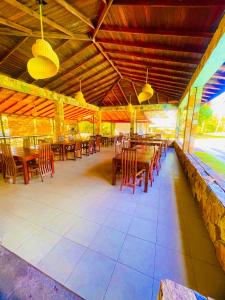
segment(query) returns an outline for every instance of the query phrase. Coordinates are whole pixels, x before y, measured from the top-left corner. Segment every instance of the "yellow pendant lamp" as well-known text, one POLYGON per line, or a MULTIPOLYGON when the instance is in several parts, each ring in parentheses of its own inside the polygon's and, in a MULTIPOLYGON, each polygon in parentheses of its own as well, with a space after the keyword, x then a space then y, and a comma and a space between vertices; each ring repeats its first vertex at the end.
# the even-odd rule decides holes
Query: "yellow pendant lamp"
POLYGON ((35 43, 32 47, 32 53, 34 57, 29 60, 27 64, 27 67, 28 71, 32 78, 36 80, 40 79, 44 79, 52 77, 56 75, 59 69, 59 60, 57 55, 54 51, 51 46, 48 42, 44 40, 43 28, 42 15, 42 4, 43 6, 42 0, 39 0, 40 18, 41 31, 41 35, 42 39, 37 39, 35 43))
POLYGON ((142 87, 142 92, 138 95, 138 99, 140 103, 144 102, 148 100, 153 96, 154 92, 154 91, 149 83, 147 83, 148 79, 148 70, 147 68, 146 81, 146 82, 143 88, 142 87))
POLYGON ((80 83, 80 89, 75 95, 75 99, 81 103, 82 104, 86 103, 86 101, 83 94, 81 90, 81 79, 79 79, 80 83))

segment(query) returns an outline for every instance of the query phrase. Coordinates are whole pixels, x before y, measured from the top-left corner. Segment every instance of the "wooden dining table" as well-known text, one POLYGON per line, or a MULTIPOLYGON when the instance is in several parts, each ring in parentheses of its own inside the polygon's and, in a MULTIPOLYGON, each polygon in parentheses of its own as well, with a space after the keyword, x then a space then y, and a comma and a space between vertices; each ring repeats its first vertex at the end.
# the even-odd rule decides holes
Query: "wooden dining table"
POLYGON ((147 141, 143 140, 132 140, 131 138, 130 143, 131 143, 131 147, 135 146, 136 145, 154 146, 158 146, 163 145, 163 143, 166 141, 162 140, 147 140, 149 141, 145 140, 147 141))
MULTIPOLYGON (((137 163, 138 169, 145 169, 144 188, 144 192, 148 192, 149 171, 151 160, 153 159, 154 155, 154 149, 153 147, 149 147, 146 149, 142 148, 136 148, 137 150, 137 163)), ((112 160, 112 185, 116 185, 116 176, 118 169, 119 166, 121 166, 121 154, 117 154, 112 160)))
MULTIPOLYGON (((23 168, 24 184, 28 184, 29 182, 29 171, 28 162, 33 160, 34 159, 38 158, 39 152, 39 150, 38 149, 34 149, 19 147, 13 147, 11 148, 13 157, 18 160, 22 163, 23 168)), ((54 174, 54 157, 52 153, 51 165, 52 167, 52 171, 54 174)))

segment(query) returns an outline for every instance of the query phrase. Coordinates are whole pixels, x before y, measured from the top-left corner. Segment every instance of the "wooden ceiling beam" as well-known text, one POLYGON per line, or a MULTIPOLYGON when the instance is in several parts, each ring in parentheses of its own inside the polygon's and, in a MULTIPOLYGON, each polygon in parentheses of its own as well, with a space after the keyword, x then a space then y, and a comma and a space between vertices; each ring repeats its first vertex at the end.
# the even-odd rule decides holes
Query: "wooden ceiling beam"
MULTIPOLYGON (((112 66, 107 66, 107 67, 100 71, 99 70, 93 74, 85 78, 83 76, 91 72, 98 67, 104 63, 106 62, 104 61, 101 62, 101 63, 94 66, 83 73, 79 74, 77 78, 81 78, 83 80, 89 79, 90 77, 94 77, 94 74, 98 74, 106 70, 106 69, 111 67, 112 66)), ((72 83, 71 85, 63 89, 61 92, 64 92, 70 90, 76 86, 77 86, 77 83, 72 83)), ((68 81, 70 82, 73 80, 68 81)))
POLYGON ((109 2, 105 4, 104 8, 101 14, 99 19, 95 30, 94 31, 93 36, 93 40, 95 40, 95 36, 96 37, 101 26, 111 6, 113 2, 113 0, 109 0, 109 2))
POLYGON ((120 100, 113 89, 112 90, 111 89, 112 93, 116 99, 119 104, 122 105, 122 102, 121 104, 120 100))
MULTIPOLYGON (((96 83, 100 82, 101 78, 100 80, 97 75, 100 73, 95 73, 95 74, 86 78, 84 83, 82 83, 82 91, 85 87, 89 87, 90 85, 90 83, 96 84, 96 83), (93 78, 96 76, 97 77, 94 81, 93 78)), ((108 77, 112 77, 110 76, 114 75, 118 76, 113 70, 112 71, 108 73, 104 76, 104 79, 108 77)), ((77 92, 79 89, 79 83, 76 83, 77 88, 77 92)), ((68 94, 69 96, 73 94, 75 91, 76 93, 76 88, 72 93, 68 94)), ((105 72, 104 70, 103 72, 105 72)))
POLYGON ((169 31, 153 30, 150 28, 140 28, 122 27, 106 25, 102 25, 100 29, 98 30, 105 32, 117 32, 127 34, 133 34, 150 35, 165 36, 172 37, 170 36, 181 37, 201 38, 212 38, 213 34, 212 32, 192 32, 184 30, 178 31, 169 31))
POLYGON ((200 8, 207 7, 218 7, 220 6, 225 7, 224 1, 222 0, 197 0, 199 1, 193 0, 181 0, 183 1, 177 0, 166 0, 168 1, 162 0, 138 0, 140 1, 134 0, 114 0, 114 1, 113 5, 122 6, 145 6, 161 8, 174 7, 174 8, 179 7, 195 7, 193 8, 200 7, 200 8))
POLYGON ((167 51, 176 52, 177 52, 193 54, 200 54, 202 55, 203 53, 201 49, 196 49, 190 48, 189 50, 186 46, 186 48, 174 47, 159 45, 147 42, 143 42, 137 41, 139 42, 131 41, 127 41, 115 40, 103 38, 98 38, 96 41, 101 44, 108 44, 120 46, 133 47, 147 49, 151 49, 156 50, 169 52, 167 51))
MULTIPOLYGON (((168 84, 172 84, 176 86, 179 86, 184 88, 188 85, 187 84, 178 82, 176 81, 169 80, 165 80, 157 78, 152 78, 152 76, 149 80, 150 84, 152 82, 160 83, 160 82, 168 84)), ((128 74, 125 78, 136 80, 144 83, 146 82, 145 79, 145 78, 137 76, 132 76, 128 74)))
POLYGON ((37 107, 45 102, 45 99, 37 97, 35 97, 35 99, 31 102, 33 103, 27 104, 27 109, 25 111, 22 109, 20 109, 19 114, 21 110, 22 111, 21 114, 25 114, 26 113, 33 108, 34 106, 37 107), (38 104, 37 106, 35 103, 36 99, 39 103, 38 104), (31 107, 32 105, 32 108, 31 107))
MULTIPOLYGON (((46 31, 44 31, 44 34, 45 38, 54 39, 76 40, 81 41, 91 41, 90 37, 86 34, 80 33, 74 33, 73 36, 71 36, 61 33, 46 31)), ((8 30, 4 28, 0 28, 0 35, 11 36, 20 36, 36 38, 40 38, 41 36, 41 32, 39 31, 32 31, 29 33, 24 32, 15 30, 8 30)))
POLYGON ((39 111, 36 111, 37 116, 41 116, 39 115, 44 116, 45 116, 49 114, 49 112, 53 113, 55 111, 54 107, 49 106, 49 108, 45 108, 39 111))
POLYGON ((2 24, 9 27, 16 29, 19 31, 24 32, 27 34, 31 34, 32 32, 32 30, 28 28, 18 24, 14 22, 9 20, 2 17, 0 17, 0 24, 2 24))
POLYGON ((122 77, 122 76, 118 69, 117 68, 114 64, 113 62, 104 51, 100 45, 98 45, 100 44, 94 41, 96 40, 93 40, 93 42, 95 46, 106 59, 110 64, 113 68, 118 74, 120 77, 121 79, 122 77))
POLYGON ((137 103, 139 104, 138 96, 134 82, 132 80, 131 84, 135 94, 137 103))
MULTIPOLYGON (((173 84, 169 83, 163 83, 163 87, 174 90, 175 91, 179 92, 183 92, 183 89, 185 88, 178 86, 174 86, 173 84)), ((136 82, 134 83, 142 88, 143 87, 143 83, 145 83, 145 80, 143 79, 139 80, 141 79, 130 79, 126 77, 125 80, 127 80, 131 82, 136 82)), ((161 83, 156 80, 158 79, 151 79, 151 84, 162 86, 162 84, 161 83)), ((132 78, 131 76, 130 78, 132 78)))
POLYGON ((111 83, 103 87, 99 90, 94 93, 91 93, 91 92, 87 94, 86 94, 85 98, 88 99, 90 96, 95 95, 102 94, 100 93, 104 92, 110 88, 108 87, 111 87, 112 86, 114 82, 112 83, 111 83))
POLYGON ((95 95, 91 95, 85 98, 88 103, 93 102, 93 98, 97 99, 96 98, 98 97, 99 98, 103 96, 106 92, 105 90, 103 91, 102 91, 95 95))
MULTIPOLYGON (((93 44, 89 44, 87 45, 77 52, 76 52, 71 56, 68 59, 68 57, 61 62, 60 66, 61 68, 65 66, 68 62, 71 62, 71 58, 72 59, 86 52, 92 45, 93 44)), ((51 83, 57 80, 66 74, 67 74, 68 71, 73 69, 74 67, 74 66, 62 72, 58 71, 60 72, 56 76, 49 80, 47 82, 43 87, 45 87, 51 83)), ((82 64, 78 64, 75 68, 78 67, 78 69, 81 65, 82 64)))
POLYGON ((108 78, 104 77, 103 79, 96 82, 92 85, 86 85, 85 89, 82 85, 82 89, 83 93, 87 92, 91 90, 95 90, 96 88, 102 86, 100 85, 104 85, 104 84, 113 80, 115 81, 115 80, 118 76, 114 71, 113 74, 114 76, 113 77, 109 76, 106 77, 108 78))
POLYGON ((120 84, 120 82, 117 83, 119 84, 117 84, 119 88, 119 89, 127 103, 128 105, 129 103, 129 101, 128 101, 126 96, 120 84))
POLYGON ((75 16, 87 25, 93 29, 95 28, 90 19, 86 17, 86 16, 73 6, 69 4, 69 3, 64 0, 55 0, 57 3, 63 7, 69 12, 75 16))
MULTIPOLYGON (((166 75, 159 73, 150 73, 149 78, 148 82, 149 80, 150 82, 152 78, 162 78, 162 79, 166 78, 166 79, 168 78, 178 82, 182 82, 187 84, 189 82, 190 78, 184 78, 170 75, 166 75)), ((146 78, 146 75, 144 74, 136 74, 132 72, 128 71, 124 71, 121 73, 125 75, 124 76, 128 75, 133 76, 139 76, 143 78, 146 78)))
POLYGON ((154 70, 158 71, 163 70, 168 72, 172 72, 180 74, 183 74, 192 75, 194 70, 189 69, 185 69, 185 67, 180 67, 182 66, 176 67, 178 66, 173 66, 165 64, 161 64, 146 62, 142 61, 122 60, 118 59, 120 60, 115 59, 116 64, 118 68, 128 68, 133 70, 146 71, 147 68, 151 69, 151 71, 154 70))
POLYGON ((23 43, 27 41, 28 37, 24 37, 26 38, 23 38, 10 50, 9 51, 5 56, 1 57, 0 61, 0 65, 1 64, 11 56, 23 43))
MULTIPOLYGON (((16 8, 33 17, 39 20, 40 20, 40 16, 39 13, 38 13, 33 10, 29 8, 25 5, 21 3, 16 0, 3 0, 7 3, 16 8)), ((73 34, 72 32, 68 30, 64 27, 60 25, 55 22, 44 16, 43 17, 43 22, 56 29, 70 36, 73 36, 73 34)))
POLYGON ((113 61, 118 60, 125 60, 116 56, 117 57, 112 57, 113 53, 115 55, 121 55, 126 57, 126 58, 130 56, 133 57, 152 60, 152 64, 156 64, 157 67, 158 63, 153 62, 158 60, 164 62, 173 62, 177 64, 179 64, 179 63, 183 64, 194 65, 189 69, 193 69, 198 65, 199 61, 198 59, 192 58, 191 57, 189 58, 182 57, 182 58, 171 56, 162 56, 150 53, 148 54, 144 53, 140 53, 133 51, 126 51, 114 49, 108 49, 104 48, 104 52, 110 54, 110 57, 111 55, 113 61))
MULTIPOLYGON (((158 72, 151 69, 150 69, 149 73, 149 77, 151 77, 152 74, 155 74, 160 76, 163 77, 175 78, 185 80, 185 79, 190 80, 191 76, 184 75, 178 76, 176 76, 180 74, 174 74, 170 72, 158 72)), ((120 70, 122 74, 125 72, 131 72, 133 74, 137 73, 137 75, 147 76, 146 75, 146 69, 140 70, 133 69, 132 67, 130 68, 119 67, 120 70)))
MULTIPOLYGON (((71 80, 74 80, 74 72, 78 71, 81 68, 88 63, 94 60, 100 56, 99 52, 98 54, 95 54, 89 58, 75 66, 73 66, 68 69, 67 69, 62 73, 58 75, 56 80, 60 80, 60 84, 57 84, 55 87, 54 85, 54 89, 58 89, 64 85, 65 84, 69 82, 71 82, 71 80), (66 78, 64 81, 64 76, 68 77, 66 78), (69 79, 68 76, 68 74, 69 75, 69 79)), ((77 78, 82 78, 89 70, 90 69, 86 70, 83 73, 79 74, 77 78)), ((51 81, 54 82, 54 81, 55 80, 51 81)))
POLYGON ((99 87, 94 89, 89 89, 86 91, 82 90, 85 98, 86 95, 90 95, 88 94, 93 93, 98 91, 102 89, 103 87, 108 86, 114 83, 116 79, 114 78, 111 80, 106 82, 106 83, 99 85, 99 87))
MULTIPOLYGON (((158 73, 156 73, 156 75, 151 73, 148 78, 149 78, 148 81, 151 82, 151 79, 163 79, 167 80, 168 77, 170 81, 171 80, 174 80, 175 82, 182 83, 186 86, 188 83, 189 81, 190 80, 185 78, 172 76, 167 75, 163 75, 158 73)), ((124 76, 129 75, 132 77, 133 76, 139 76, 139 77, 144 79, 145 77, 146 79, 146 75, 145 74, 141 75, 143 74, 137 74, 130 72, 126 71, 125 73, 125 71, 123 72, 124 76)))
POLYGON ((103 99, 104 102, 104 98, 107 97, 108 94, 112 91, 113 91, 113 90, 117 84, 120 80, 120 77, 114 84, 111 89, 112 90, 107 91, 103 99))

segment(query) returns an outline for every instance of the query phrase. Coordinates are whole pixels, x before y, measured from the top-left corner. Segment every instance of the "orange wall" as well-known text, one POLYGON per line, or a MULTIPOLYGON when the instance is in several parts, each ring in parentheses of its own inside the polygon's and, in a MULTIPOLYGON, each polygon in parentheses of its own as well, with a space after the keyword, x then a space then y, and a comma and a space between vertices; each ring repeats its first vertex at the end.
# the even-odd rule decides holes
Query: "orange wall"
POLYGON ((8 127, 10 131, 10 135, 13 136, 19 136, 40 135, 51 135, 53 134, 53 130, 51 120, 52 119, 42 118, 23 117, 19 116, 10 116, 12 115, 8 116, 8 127))

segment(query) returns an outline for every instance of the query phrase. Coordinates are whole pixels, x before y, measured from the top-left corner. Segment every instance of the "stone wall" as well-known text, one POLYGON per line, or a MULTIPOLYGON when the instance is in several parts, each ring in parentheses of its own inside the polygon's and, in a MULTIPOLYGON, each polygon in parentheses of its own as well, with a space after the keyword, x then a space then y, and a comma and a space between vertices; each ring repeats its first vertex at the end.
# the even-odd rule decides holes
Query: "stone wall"
POLYGON ((208 231, 211 239, 215 247, 217 257, 225 272, 225 192, 216 182, 197 161, 192 154, 184 153, 180 146, 175 142, 174 147, 178 156, 179 160, 190 183, 192 191, 194 198, 198 201, 202 216, 208 231))

